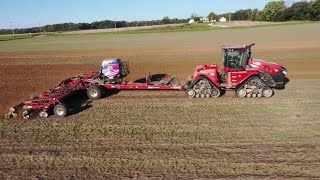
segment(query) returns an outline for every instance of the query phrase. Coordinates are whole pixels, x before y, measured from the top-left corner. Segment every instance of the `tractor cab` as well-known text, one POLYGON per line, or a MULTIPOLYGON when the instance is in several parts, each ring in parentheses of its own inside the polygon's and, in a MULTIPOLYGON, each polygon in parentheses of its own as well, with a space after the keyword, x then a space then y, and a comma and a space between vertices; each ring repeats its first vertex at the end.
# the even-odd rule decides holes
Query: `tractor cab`
MULTIPOLYGON (((229 88, 233 88, 237 86, 239 79, 240 81, 239 76, 238 74, 246 71, 246 68, 251 57, 251 47, 255 45, 256 44, 249 44, 251 45, 233 46, 224 46, 222 47, 223 59, 223 68, 221 74, 221 87, 229 88)), ((242 76, 241 74, 240 77, 242 76)))
POLYGON ((245 69, 248 64, 248 62, 251 57, 251 47, 255 45, 256 44, 249 44, 251 45, 233 46, 226 46, 222 47, 223 55, 223 70, 224 72, 241 71, 245 70, 245 69))

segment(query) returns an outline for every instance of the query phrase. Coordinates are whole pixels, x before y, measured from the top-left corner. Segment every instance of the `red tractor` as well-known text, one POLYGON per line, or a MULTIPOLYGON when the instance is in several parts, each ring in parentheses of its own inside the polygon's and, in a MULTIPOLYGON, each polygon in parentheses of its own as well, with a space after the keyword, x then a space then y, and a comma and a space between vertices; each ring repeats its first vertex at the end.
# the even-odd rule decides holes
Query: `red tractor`
POLYGON ((271 97, 274 93, 273 89, 285 89, 285 84, 289 81, 285 76, 287 73, 287 69, 275 63, 251 58, 251 47, 256 44, 249 44, 251 45, 233 46, 226 46, 222 47, 223 59, 223 69, 219 73, 219 68, 216 64, 199 66, 195 69, 194 73, 190 80, 186 83, 185 88, 187 96, 194 98, 203 98, 218 97, 225 93, 226 90, 234 90, 237 96, 242 98, 245 97, 271 97))

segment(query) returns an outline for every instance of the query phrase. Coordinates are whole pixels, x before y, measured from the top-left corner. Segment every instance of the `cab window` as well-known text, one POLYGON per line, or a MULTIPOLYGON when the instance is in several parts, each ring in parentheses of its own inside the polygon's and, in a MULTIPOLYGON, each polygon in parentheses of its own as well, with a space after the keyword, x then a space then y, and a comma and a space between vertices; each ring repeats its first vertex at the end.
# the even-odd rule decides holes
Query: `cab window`
POLYGON ((242 63, 245 51, 233 50, 225 50, 223 54, 224 56, 224 67, 228 67, 230 69, 241 69, 242 67, 242 63))

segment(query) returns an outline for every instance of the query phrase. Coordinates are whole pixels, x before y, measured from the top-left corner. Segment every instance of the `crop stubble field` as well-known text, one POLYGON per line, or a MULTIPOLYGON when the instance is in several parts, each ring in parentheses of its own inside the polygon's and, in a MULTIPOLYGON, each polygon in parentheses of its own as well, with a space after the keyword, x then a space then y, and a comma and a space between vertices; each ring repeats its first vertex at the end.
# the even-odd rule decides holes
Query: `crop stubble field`
POLYGON ((0 125, 0 178, 73 178, 141 177, 194 178, 198 177, 209 178, 255 177, 320 178, 320 121, 319 117, 320 101, 320 71, 320 37, 318 33, 320 29, 320 23, 312 24, 242 29, 227 29, 214 31, 129 34, 98 34, 47 36, 14 41, 0 42, 0 113, 4 113, 9 107, 24 100, 33 94, 48 90, 60 81, 81 72, 86 72, 98 69, 102 59, 109 57, 118 57, 130 61, 131 73, 127 80, 132 81, 143 77, 150 72, 156 74, 166 74, 177 77, 184 81, 192 72, 197 65, 213 63, 221 64, 220 49, 221 44, 239 44, 256 42, 257 46, 253 47, 253 57, 269 60, 284 65, 289 71, 290 80, 286 90, 275 92, 275 96, 269 99, 238 99, 232 91, 217 99, 193 100, 185 98, 184 92, 168 92, 124 91, 90 104, 90 108, 61 120, 51 117, 47 120, 35 119, 27 121, 17 120, 1 120, 0 125))

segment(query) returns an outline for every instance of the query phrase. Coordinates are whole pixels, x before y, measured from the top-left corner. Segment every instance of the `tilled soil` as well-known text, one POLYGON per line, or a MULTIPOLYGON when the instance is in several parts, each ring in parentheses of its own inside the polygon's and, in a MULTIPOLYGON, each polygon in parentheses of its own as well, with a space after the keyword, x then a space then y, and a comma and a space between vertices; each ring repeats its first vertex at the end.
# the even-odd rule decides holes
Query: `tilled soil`
POLYGON ((233 92, 229 92, 223 97, 216 99, 187 99, 182 92, 142 91, 123 91, 117 94, 92 102, 88 108, 73 115, 66 117, 63 121, 52 116, 48 120, 36 119, 27 121, 13 120, 0 122, 0 159, 0 177, 5 178, 67 178, 94 179, 101 178, 149 178, 153 177, 178 178, 262 178, 270 177, 277 178, 319 178, 320 151, 318 130, 320 126, 318 116, 318 112, 320 100, 317 95, 320 83, 316 80, 293 80, 285 91, 276 91, 276 95, 272 98, 248 98, 242 99, 236 98, 233 92), (310 88, 308 94, 302 95, 310 88), (302 87, 298 91, 295 86, 302 87))

